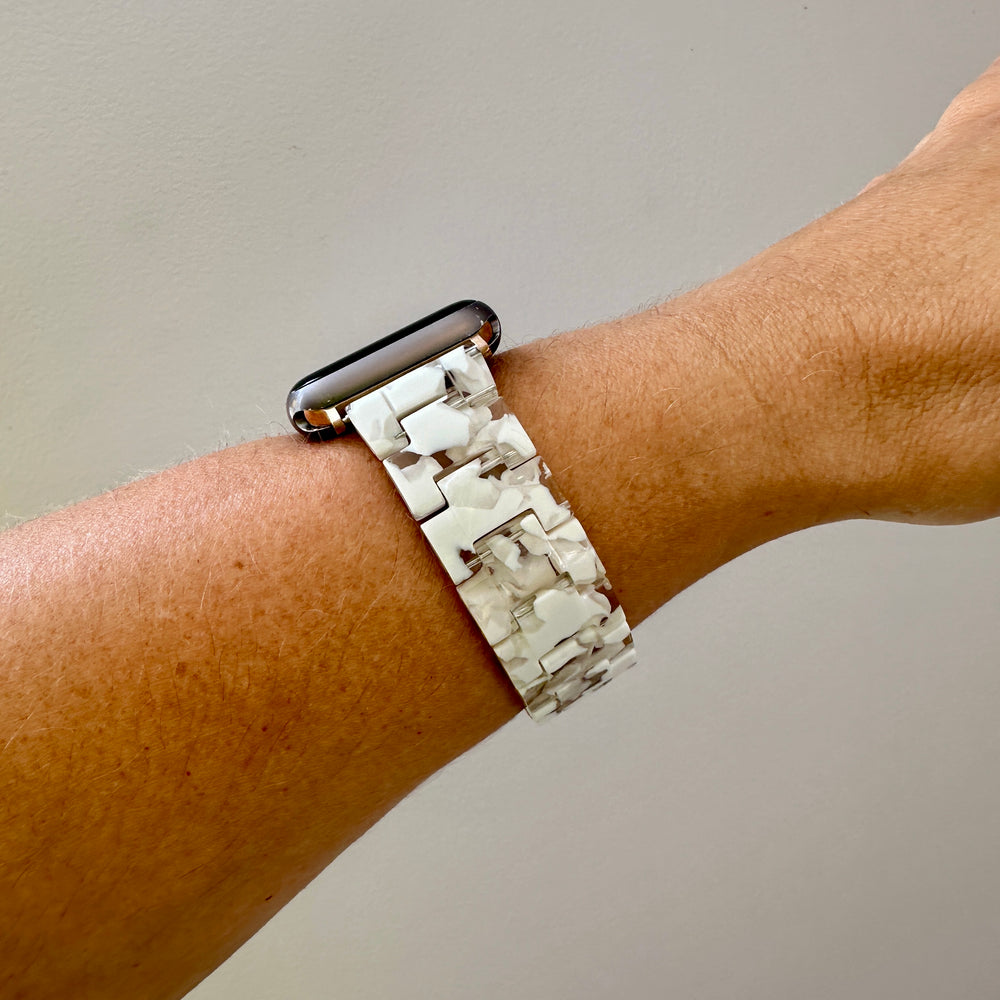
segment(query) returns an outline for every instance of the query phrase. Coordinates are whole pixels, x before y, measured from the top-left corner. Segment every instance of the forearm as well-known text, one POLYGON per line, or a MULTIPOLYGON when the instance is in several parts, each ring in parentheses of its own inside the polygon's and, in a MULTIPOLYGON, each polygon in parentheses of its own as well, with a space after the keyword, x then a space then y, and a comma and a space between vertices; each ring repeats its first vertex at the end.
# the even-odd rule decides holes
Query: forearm
MULTIPOLYGON (((2 691, 4 817, 0 826, 6 967, 14 983, 33 995, 170 996, 190 988, 374 821, 424 779, 516 713, 516 698, 378 465, 356 439, 313 446, 289 437, 230 448, 0 536, 2 691)), ((790 329, 767 282, 743 277, 616 323, 543 341, 501 356, 497 381, 589 531, 633 625, 712 568, 770 538, 844 514, 808 438, 831 400, 813 392, 796 363, 815 352, 800 329, 790 329)))
MULTIPOLYGON (((406 792, 518 711, 514 695, 376 463, 357 440, 312 446, 287 438, 246 445, 204 458, 0 536, 0 782, 0 894, 4 992, 34 996, 171 997, 195 983, 406 792)), ((500 358, 497 381, 588 530, 633 625, 697 578, 759 543, 814 524, 856 515, 932 521, 969 520, 1000 512, 1000 270, 995 235, 1000 225, 1000 62, 957 97, 939 126, 903 164, 854 200, 709 286, 639 316, 530 345, 500 358)), ((639 634, 641 669, 657 669, 639 634)))

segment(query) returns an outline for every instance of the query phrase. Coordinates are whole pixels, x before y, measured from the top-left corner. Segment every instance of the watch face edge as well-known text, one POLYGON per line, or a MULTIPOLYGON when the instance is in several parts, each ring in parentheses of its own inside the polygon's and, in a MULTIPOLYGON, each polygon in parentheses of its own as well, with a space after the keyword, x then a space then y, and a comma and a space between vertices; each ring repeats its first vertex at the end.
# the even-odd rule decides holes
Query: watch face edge
POLYGON ((341 421, 330 419, 329 411, 337 412, 351 400, 468 340, 483 338, 488 348, 484 353, 489 358, 499 349, 501 331, 499 319, 494 310, 480 300, 468 299, 455 302, 371 343, 298 380, 289 391, 286 404, 289 420, 299 432, 310 437, 324 439, 333 437, 347 429, 341 421), (327 421, 318 425, 308 418, 308 410, 323 414, 327 421))

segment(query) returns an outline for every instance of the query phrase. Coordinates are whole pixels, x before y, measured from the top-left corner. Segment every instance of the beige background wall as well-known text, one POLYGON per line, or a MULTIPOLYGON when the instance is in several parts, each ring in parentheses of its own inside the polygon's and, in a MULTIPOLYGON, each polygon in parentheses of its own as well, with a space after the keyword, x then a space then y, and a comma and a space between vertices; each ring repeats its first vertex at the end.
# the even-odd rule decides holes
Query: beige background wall
MULTIPOLYGON (((176 3, 8 2, 0 12, 0 510, 8 524, 226 443, 284 431, 283 394, 300 374, 455 297, 481 296, 498 310, 512 342, 622 313, 713 276, 850 196, 912 147, 958 88, 1000 53, 1000 7, 985 3, 796 1, 579 4, 278 2, 176 3)), ((683 594, 637 631, 642 666, 556 723, 539 729, 522 717, 427 784, 349 851, 192 996, 199 1000, 454 998, 885 998, 996 997, 1000 980, 1000 568, 1000 524, 934 530, 853 522, 787 538, 735 562, 683 594)))

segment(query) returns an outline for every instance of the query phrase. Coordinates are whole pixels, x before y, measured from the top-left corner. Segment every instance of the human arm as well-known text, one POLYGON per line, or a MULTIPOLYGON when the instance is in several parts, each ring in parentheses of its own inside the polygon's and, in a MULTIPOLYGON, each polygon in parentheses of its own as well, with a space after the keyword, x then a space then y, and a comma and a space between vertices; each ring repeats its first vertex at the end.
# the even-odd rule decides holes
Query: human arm
MULTIPOLYGON (((4 819, 0 832, 7 883, 4 951, 35 967, 12 980, 36 995, 172 995, 199 979, 359 833, 417 783, 517 711, 512 696, 378 468, 356 440, 316 447, 282 438, 224 451, 18 529, 0 538, 3 607, 4 819), (364 535, 343 511, 364 511, 364 535)), ((851 203, 709 286, 637 317, 530 345, 503 358, 497 379, 585 524, 634 623, 714 567, 765 540, 823 521, 855 516, 961 520, 996 512, 996 370, 989 234, 996 231, 995 161, 976 124, 959 140, 975 147, 906 167, 851 203), (981 242, 972 269, 947 244, 956 231, 963 247, 981 242)))

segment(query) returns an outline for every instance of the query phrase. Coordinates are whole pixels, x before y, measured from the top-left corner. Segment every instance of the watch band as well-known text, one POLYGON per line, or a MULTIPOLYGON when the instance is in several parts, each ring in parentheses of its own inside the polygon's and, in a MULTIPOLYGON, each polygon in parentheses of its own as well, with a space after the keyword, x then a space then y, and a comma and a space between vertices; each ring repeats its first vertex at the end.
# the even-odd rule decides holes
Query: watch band
POLYGON ((486 360, 501 341, 497 315, 482 302, 466 300, 447 307, 297 382, 289 394, 288 411, 293 425, 304 434, 322 438, 354 428, 380 460, 535 720, 563 710, 587 691, 602 685, 636 662, 630 630, 599 557, 522 426, 500 397, 486 360))
POLYGON ((382 463, 467 606, 535 720, 564 709, 584 693, 603 684, 636 662, 630 629, 594 549, 523 428, 501 398, 481 349, 468 342, 403 374, 346 406, 346 416, 382 463))

